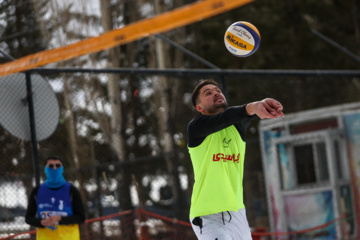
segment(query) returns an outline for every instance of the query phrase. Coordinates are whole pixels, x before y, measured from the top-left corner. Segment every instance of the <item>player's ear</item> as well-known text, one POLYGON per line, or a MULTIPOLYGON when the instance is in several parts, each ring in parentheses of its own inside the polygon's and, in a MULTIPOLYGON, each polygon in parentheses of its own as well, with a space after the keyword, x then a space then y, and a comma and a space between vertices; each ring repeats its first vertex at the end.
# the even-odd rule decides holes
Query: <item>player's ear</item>
POLYGON ((197 104, 196 107, 195 107, 198 112, 202 113, 204 109, 200 104, 197 104))

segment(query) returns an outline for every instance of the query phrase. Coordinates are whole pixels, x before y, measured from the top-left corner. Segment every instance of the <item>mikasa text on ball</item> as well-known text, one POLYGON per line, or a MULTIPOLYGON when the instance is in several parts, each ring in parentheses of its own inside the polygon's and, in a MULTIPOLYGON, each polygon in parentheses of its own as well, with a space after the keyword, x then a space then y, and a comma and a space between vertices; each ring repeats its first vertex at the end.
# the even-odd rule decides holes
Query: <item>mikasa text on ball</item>
POLYGON ((229 52, 238 57, 246 57, 251 55, 256 52, 260 45, 261 37, 260 39, 260 34, 257 28, 252 24, 248 22, 243 21, 239 21, 232 24, 227 30, 224 37, 225 46, 229 52))

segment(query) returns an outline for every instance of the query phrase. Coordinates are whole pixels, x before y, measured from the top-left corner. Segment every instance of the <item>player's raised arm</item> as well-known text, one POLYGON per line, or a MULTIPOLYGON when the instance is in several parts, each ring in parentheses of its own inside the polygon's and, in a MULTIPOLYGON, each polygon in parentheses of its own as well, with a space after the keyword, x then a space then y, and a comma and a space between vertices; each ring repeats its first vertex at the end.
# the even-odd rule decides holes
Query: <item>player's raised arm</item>
POLYGON ((247 104, 246 108, 247 112, 248 115, 252 115, 256 114, 258 117, 262 119, 267 118, 271 118, 273 119, 284 116, 282 104, 278 101, 274 99, 268 98, 265 99, 261 101, 254 102, 247 104))

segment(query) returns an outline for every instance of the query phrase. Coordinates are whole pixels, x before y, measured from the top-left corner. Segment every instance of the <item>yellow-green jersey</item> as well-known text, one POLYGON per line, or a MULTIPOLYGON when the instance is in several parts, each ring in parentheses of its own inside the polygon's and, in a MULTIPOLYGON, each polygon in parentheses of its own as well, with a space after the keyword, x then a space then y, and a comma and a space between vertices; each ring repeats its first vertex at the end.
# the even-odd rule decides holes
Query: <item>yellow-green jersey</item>
POLYGON ((247 116, 245 105, 238 107, 232 107, 227 109, 221 113, 212 116, 202 115, 197 117, 190 122, 188 126, 188 136, 189 138, 188 147, 192 162, 195 180, 191 201, 190 218, 193 218, 226 211, 237 211, 245 207, 243 201, 243 179, 245 148, 244 136, 246 129, 251 121, 252 117, 247 116))

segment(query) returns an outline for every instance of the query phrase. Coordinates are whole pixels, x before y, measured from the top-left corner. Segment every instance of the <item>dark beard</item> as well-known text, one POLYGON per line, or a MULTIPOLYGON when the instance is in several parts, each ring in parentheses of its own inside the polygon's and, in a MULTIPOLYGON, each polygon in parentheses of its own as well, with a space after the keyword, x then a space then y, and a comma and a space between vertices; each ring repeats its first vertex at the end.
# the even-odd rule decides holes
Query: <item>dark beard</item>
POLYGON ((222 103, 217 105, 214 105, 212 108, 207 110, 208 112, 208 113, 212 114, 220 112, 219 111, 219 109, 223 109, 224 110, 228 107, 227 102, 222 103))

